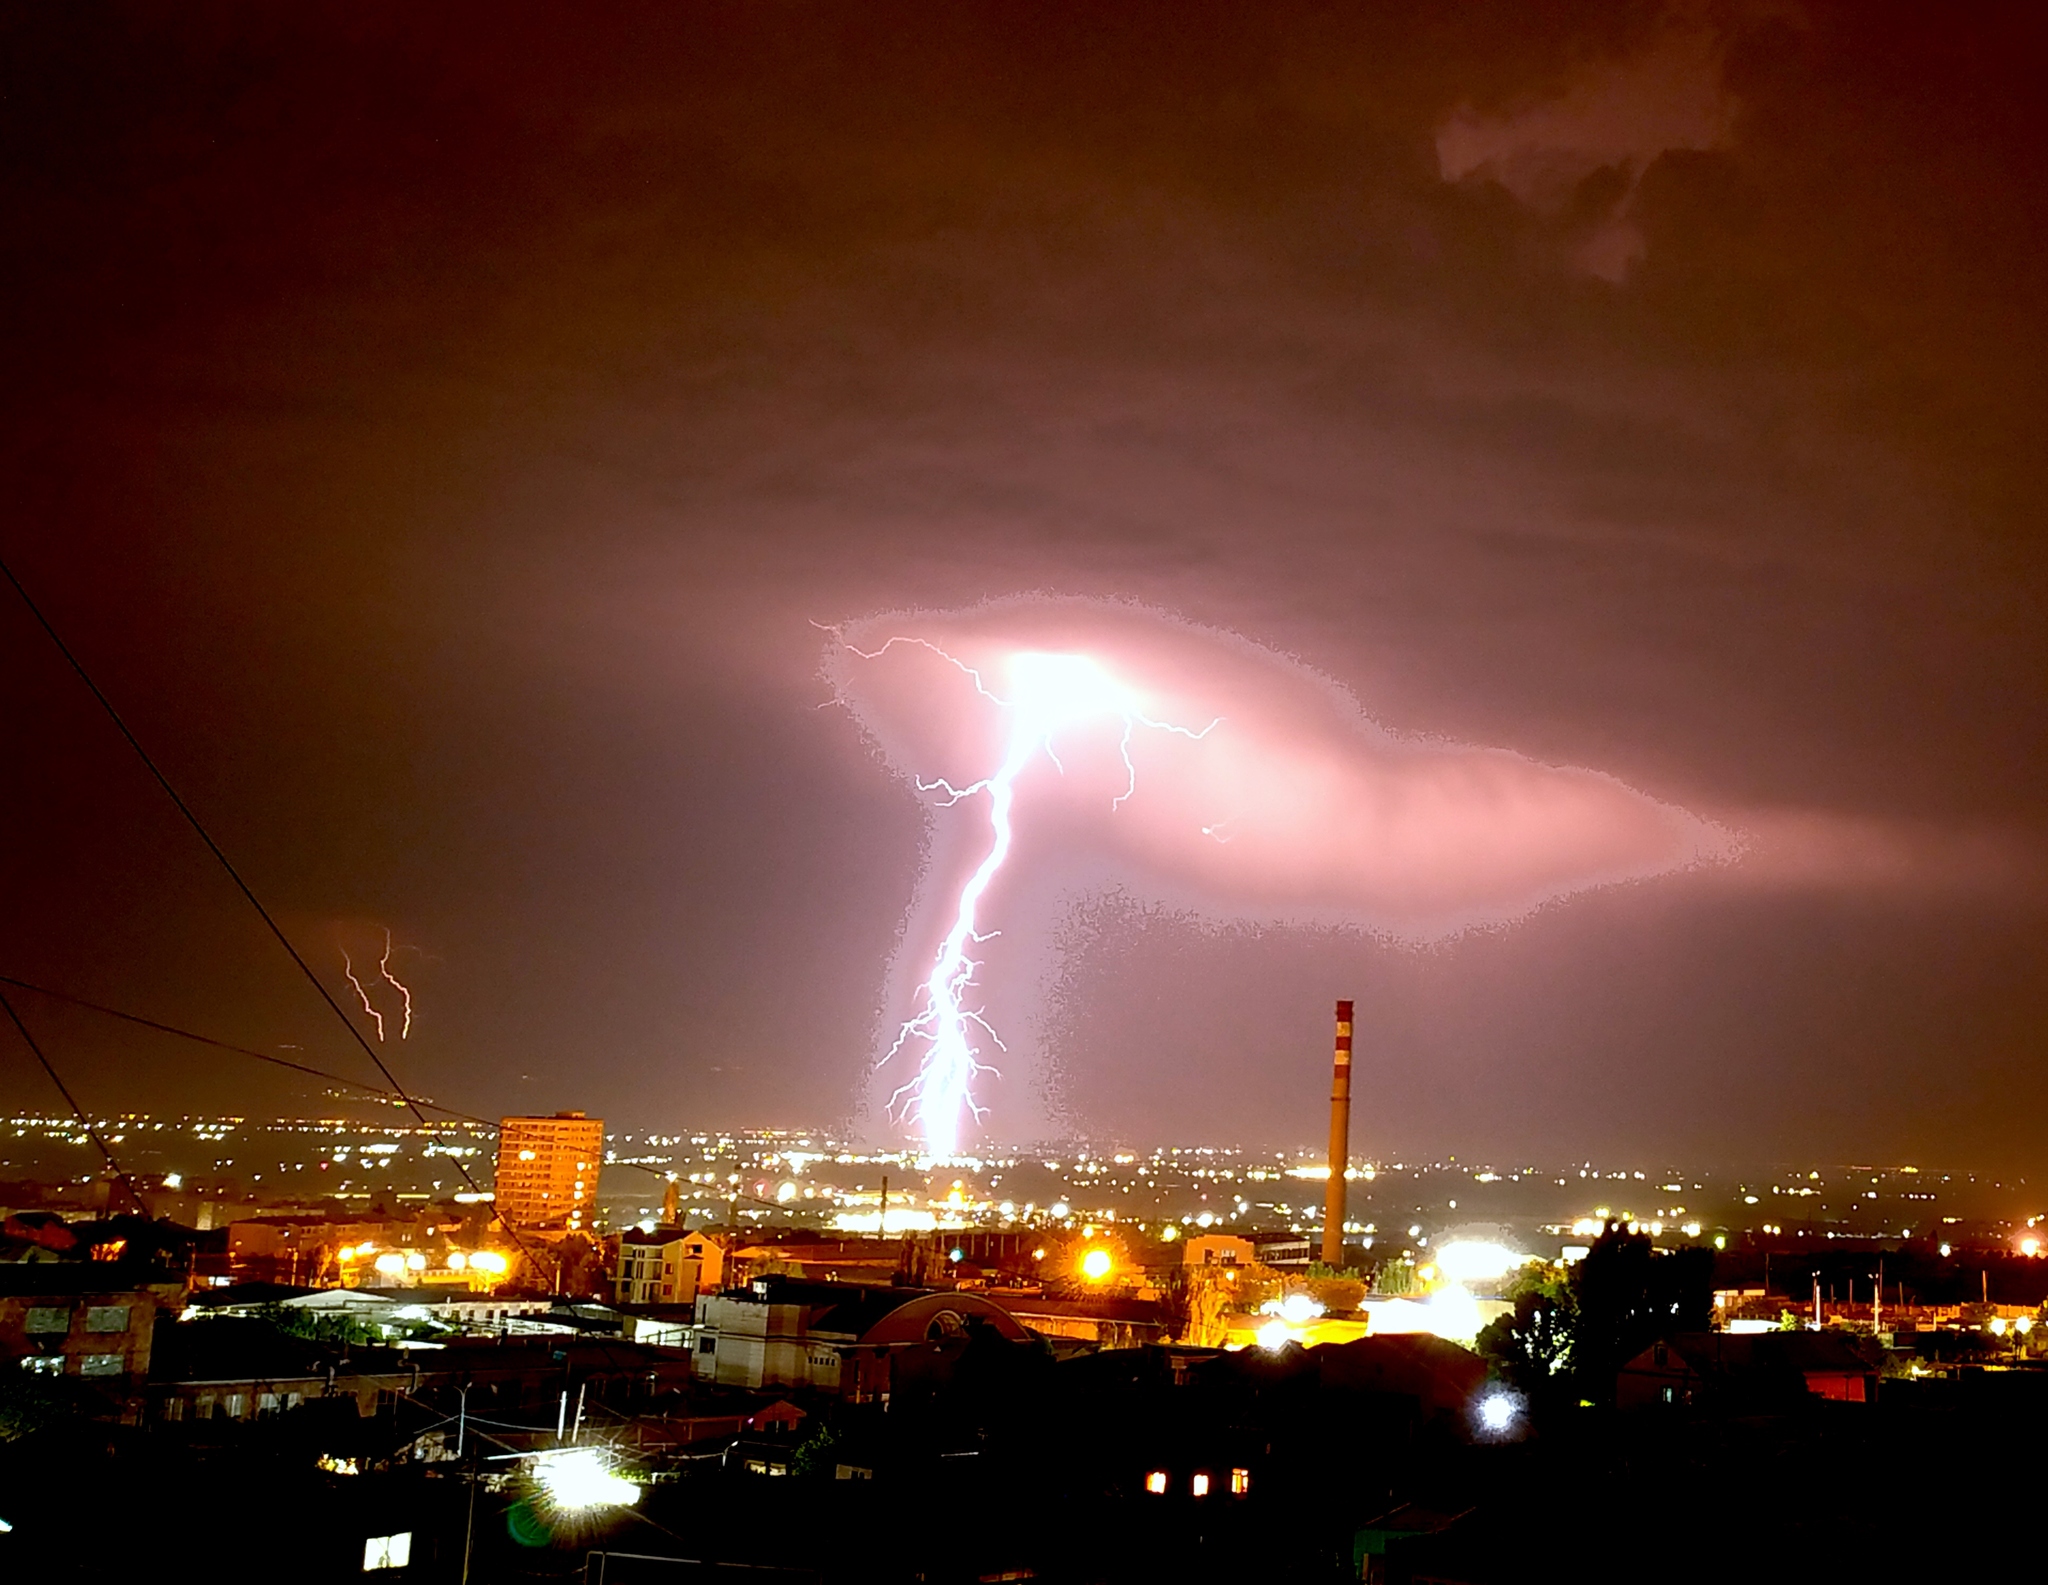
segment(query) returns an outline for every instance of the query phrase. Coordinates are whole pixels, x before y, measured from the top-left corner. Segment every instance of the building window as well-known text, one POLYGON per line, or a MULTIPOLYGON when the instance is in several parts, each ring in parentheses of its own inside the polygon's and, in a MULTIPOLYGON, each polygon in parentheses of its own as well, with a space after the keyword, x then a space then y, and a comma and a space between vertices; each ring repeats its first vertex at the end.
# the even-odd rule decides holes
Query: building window
POLYGON ((184 1418, 185 1402, 182 1398, 173 1397, 164 1399, 160 1407, 160 1417, 166 1421, 180 1421, 184 1418))
POLYGON ((412 1532, 403 1532, 393 1535, 367 1538, 364 1547, 363 1570, 402 1569, 409 1567, 412 1537, 412 1532))
POLYGON ((61 1374, 63 1367, 63 1356, 58 1354, 23 1357, 21 1361, 22 1368, 29 1373, 50 1375, 61 1374))
POLYGON ((124 1356, 118 1352, 79 1355, 80 1375, 95 1377, 118 1376, 124 1374, 124 1356))
POLYGON ((279 1397, 273 1392, 263 1392, 258 1399, 258 1418, 273 1416, 279 1411, 279 1397))
POLYGON ((86 1330, 90 1333, 108 1334, 126 1332, 129 1328, 129 1307, 124 1305, 112 1306, 92 1306, 87 1309, 86 1330))
POLYGON ((1232 1469, 1230 1479, 1230 1490, 1233 1496, 1243 1496, 1248 1493, 1250 1485, 1250 1473, 1248 1469, 1240 1467, 1232 1469))
POLYGON ((1157 1495, 1164 1495, 1168 1488, 1168 1476, 1165 1470, 1153 1470, 1146 1475, 1144 1484, 1146 1492, 1157 1495))
POLYGON ((246 1411, 246 1398, 244 1394, 237 1392, 227 1394, 223 1400, 223 1412, 226 1418, 237 1420, 242 1419, 246 1411))
POLYGON ((27 1311, 24 1330, 30 1333, 68 1333, 70 1326, 70 1310, 66 1307, 31 1306, 27 1311))
POLYGON ((700 1353, 710 1354, 715 1352, 716 1339, 712 1336, 706 1335, 699 1338, 698 1347, 700 1353))
POLYGON ((1192 1476, 1191 1487, 1192 1495, 1198 1498, 1207 1496, 1210 1490, 1211 1478, 1207 1472, 1198 1472, 1192 1476))

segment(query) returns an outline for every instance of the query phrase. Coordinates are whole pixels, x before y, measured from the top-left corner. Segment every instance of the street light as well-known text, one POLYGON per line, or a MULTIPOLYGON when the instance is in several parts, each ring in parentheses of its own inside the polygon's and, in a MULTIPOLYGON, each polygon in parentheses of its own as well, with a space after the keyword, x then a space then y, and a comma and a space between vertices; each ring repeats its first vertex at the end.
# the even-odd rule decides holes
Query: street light
POLYGON ((555 1506, 567 1512, 637 1504, 641 1494, 640 1487, 616 1474, 603 1450, 593 1447, 572 1447, 543 1454, 536 1462, 535 1479, 555 1506))

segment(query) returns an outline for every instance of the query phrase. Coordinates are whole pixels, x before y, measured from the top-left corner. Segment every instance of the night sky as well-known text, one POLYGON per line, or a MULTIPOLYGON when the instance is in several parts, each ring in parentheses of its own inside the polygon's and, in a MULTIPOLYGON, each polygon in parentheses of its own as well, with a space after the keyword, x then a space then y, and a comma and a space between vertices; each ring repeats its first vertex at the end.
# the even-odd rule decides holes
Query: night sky
MULTIPOLYGON (((2038 1120, 2048 1099, 2048 582, 2039 506, 2048 418, 2048 30, 2037 7, 1599 4, 1569 6, 703 5, 632 9, 16 7, 0 27, 6 557, 332 987, 390 931, 417 1018, 383 1049, 409 1084, 477 1112, 583 1107, 622 1128, 845 1124, 861 1110, 889 971, 926 859, 928 810, 834 693, 832 635, 886 612, 956 612, 1029 594, 1125 602, 1249 641, 1334 683, 1386 732, 1599 773, 1749 842, 1745 858, 1574 893, 1518 919, 1418 943, 1339 923, 1280 929, 1193 916, 1076 871, 1033 1019, 1054 1077, 1049 1129, 1118 1142, 1313 1143, 1323 1125, 1332 999, 1358 1000, 1360 1150, 1509 1161, 1830 1160, 2048 1170, 2038 1120)), ((0 590, 0 972, 373 1077, 11 597, 0 590)), ((22 997, 21 1008, 94 1109, 321 1111, 316 1088, 22 997)), ((46 1081, 10 1036, 0 1062, 9 1106, 54 1108, 46 1081)))

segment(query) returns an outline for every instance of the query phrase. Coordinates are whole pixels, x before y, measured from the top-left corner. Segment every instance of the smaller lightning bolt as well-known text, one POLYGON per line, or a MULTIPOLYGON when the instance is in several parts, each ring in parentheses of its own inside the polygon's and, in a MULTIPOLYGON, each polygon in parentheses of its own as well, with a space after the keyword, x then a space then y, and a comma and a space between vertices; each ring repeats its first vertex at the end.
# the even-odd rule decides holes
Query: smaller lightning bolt
MULTIPOLYGON (((402 999, 400 1040, 408 1039, 413 1017, 413 1001, 409 988, 392 974, 389 966, 394 947, 392 932, 386 927, 384 946, 378 965, 378 977, 398 991, 402 999)), ((385 1041, 387 1030, 385 1016, 374 1005, 365 987, 353 971, 353 963, 346 949, 342 947, 345 975, 358 997, 364 1011, 375 1024, 377 1040, 385 1041)))
POLYGON ((353 972, 353 967, 347 950, 342 948, 346 978, 358 995, 365 1013, 375 1022, 377 1038, 381 1043, 385 1037, 385 1026, 383 1016, 373 1005, 364 988, 353 972))
POLYGON ((399 991, 403 999, 403 1008, 400 1040, 408 1039, 413 1015, 412 997, 409 989, 392 975, 389 969, 389 960, 393 950, 391 931, 387 928, 385 932, 385 949, 379 964, 379 970, 381 977, 399 991))

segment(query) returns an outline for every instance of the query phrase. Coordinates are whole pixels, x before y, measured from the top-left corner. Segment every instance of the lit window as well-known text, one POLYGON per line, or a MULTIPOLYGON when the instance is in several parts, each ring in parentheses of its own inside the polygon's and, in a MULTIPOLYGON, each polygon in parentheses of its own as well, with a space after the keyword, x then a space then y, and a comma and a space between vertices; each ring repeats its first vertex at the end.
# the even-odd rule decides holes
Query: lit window
POLYGON ((66 1307, 50 1307, 32 1306, 27 1310, 24 1330, 31 1333, 68 1333, 70 1326, 70 1310, 66 1307))
POLYGON ((363 1570, 400 1569, 409 1567, 412 1532, 402 1532, 395 1535, 366 1538, 364 1550, 363 1570))
POLYGON ((1205 1472, 1198 1472, 1192 1478, 1191 1486, 1192 1494, 1198 1498, 1208 1495, 1211 1483, 1210 1476, 1205 1472))
POLYGON ((1232 1469, 1230 1479, 1230 1490, 1233 1496, 1242 1496, 1248 1493, 1250 1485, 1250 1470, 1241 1467, 1232 1469))
POLYGON ((124 1373, 124 1356, 119 1353, 87 1354, 79 1356, 81 1376, 117 1376, 124 1373))
POLYGON ((62 1373, 64 1360, 62 1355, 25 1356, 20 1362, 23 1369, 32 1374, 44 1374, 53 1375, 62 1373))
POLYGON ((1160 1469, 1148 1473, 1145 1478, 1145 1489, 1151 1494, 1164 1494, 1168 1487, 1168 1474, 1160 1469))

